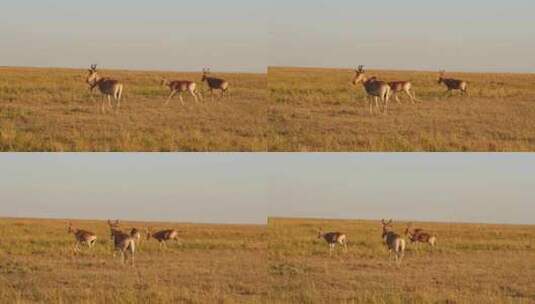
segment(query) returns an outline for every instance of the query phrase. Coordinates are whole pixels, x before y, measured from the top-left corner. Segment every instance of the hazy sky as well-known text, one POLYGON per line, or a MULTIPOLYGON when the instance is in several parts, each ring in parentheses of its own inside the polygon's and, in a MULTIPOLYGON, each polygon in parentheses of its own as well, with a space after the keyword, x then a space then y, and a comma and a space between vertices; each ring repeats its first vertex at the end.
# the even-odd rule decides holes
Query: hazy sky
POLYGON ((375 219, 385 217, 414 220, 472 222, 524 223, 535 224, 535 177, 535 155, 530 154, 295 154, 73 154, 0 154, 0 216, 80 218, 104 219, 111 218, 183 222, 244 223, 265 223, 267 216, 375 219))
POLYGON ((199 70, 206 66, 215 70, 264 72, 267 65, 345 67, 353 67, 360 64, 375 68, 406 69, 486 71, 514 71, 535 72, 533 56, 535 49, 535 20, 532 16, 535 6, 534 0, 469 0, 432 1, 418 0, 392 1, 318 0, 200 0, 192 1, 158 0, 73 1, 63 0, 11 0, 2 2, 0 36, 0 65, 15 66, 38 66, 85 67, 92 63, 109 68, 169 70, 199 70))
POLYGON ((0 216, 80 218, 99 219, 113 218, 145 220, 162 220, 176 222, 241 223, 266 223, 267 204, 265 192, 265 165, 251 155, 185 154, 24 154, 0 154, 0 192, 2 196, 0 207, 0 216))
POLYGON ((440 68, 451 70, 478 71, 516 71, 535 72, 535 17, 535 0, 459 0, 439 1, 417 0, 392 1, 330 0, 271 0, 272 10, 278 11, 270 20, 270 65, 296 66, 352 67, 362 64, 372 67, 392 69, 413 69, 436 70, 440 68))
POLYGON ((179 1, 173 0, 122 0, 106 1, 102 0, 82 1, 58 0, 14 0, 2 2, 0 13, 2 24, 0 28, 0 65, 19 66, 42 66, 85 67, 92 63, 99 63, 102 67, 110 68, 184 70, 199 70, 206 66, 216 70, 264 72, 267 62, 267 36, 265 10, 261 1, 237 0, 218 1, 214 0, 179 1))
POLYGON ((429 153, 407 154, 387 154, 340 154, 328 156, 311 154, 295 155, 287 156, 276 177, 272 178, 270 184, 270 214, 276 216, 368 219, 389 218, 413 220, 465 222, 529 223, 535 225, 535 179, 533 175, 535 171, 535 154, 437 154, 429 153))

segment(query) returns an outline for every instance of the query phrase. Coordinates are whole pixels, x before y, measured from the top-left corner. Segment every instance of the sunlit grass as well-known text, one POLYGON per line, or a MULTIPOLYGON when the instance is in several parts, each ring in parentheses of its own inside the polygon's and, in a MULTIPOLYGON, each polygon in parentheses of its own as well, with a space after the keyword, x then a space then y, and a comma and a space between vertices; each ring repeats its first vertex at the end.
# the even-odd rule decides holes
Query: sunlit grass
POLYGON ((166 88, 160 86, 160 80, 164 77, 170 79, 190 79, 197 82, 201 91, 205 90, 200 82, 200 73, 187 73, 119 71, 102 70, 100 75, 120 79, 124 84, 124 100, 118 112, 100 113, 98 108, 101 98, 96 90, 91 95, 85 82, 86 70, 21 68, 0 68, 0 151, 267 151, 267 98, 265 74, 245 74, 221 73, 216 75, 226 78, 231 84, 231 98, 223 99, 213 98, 205 91, 203 103, 196 104, 191 97, 184 94, 186 106, 181 106, 176 98, 166 106, 162 106, 169 92, 166 88))
POLYGON ((137 249, 136 266, 122 265, 119 258, 112 258, 112 246, 106 221, 73 221, 75 226, 95 232, 99 238, 94 249, 85 249, 78 255, 73 254, 72 248, 74 237, 66 233, 66 221, 43 220, 5 219, 0 221, 0 233, 3 237, 0 243, 0 302, 5 303, 51 302, 56 303, 175 303, 179 302, 194 303, 264 303, 267 291, 265 227, 250 225, 210 225, 159 223, 121 223, 125 230, 134 226, 140 228, 149 226, 155 229, 175 228, 179 231, 180 243, 169 242, 167 249, 161 249, 155 240, 142 240, 137 249))
MULTIPOLYGON (((308 303, 530 303, 535 301, 535 283, 530 278, 535 275, 535 228, 531 226, 419 223, 414 224, 437 235, 438 243, 434 249, 424 244, 408 244, 405 257, 399 268, 389 257, 381 238, 381 226, 378 221, 311 220, 271 218, 268 225, 269 271, 273 284, 271 296, 275 302, 308 303), (339 247, 330 258, 327 244, 321 239, 316 239, 319 227, 326 231, 339 231, 345 233, 349 240, 349 248, 346 253, 339 247)), ((394 229, 402 234, 407 223, 394 222, 394 229)))
POLYGON ((535 74, 495 74, 451 73, 447 75, 469 81, 469 97, 463 97, 456 93, 445 95, 445 88, 437 83, 437 72, 369 71, 368 75, 375 75, 384 80, 411 80, 417 96, 422 102, 416 105, 410 104, 406 96, 399 95, 403 104, 399 105, 392 99, 389 115, 370 115, 362 86, 352 86, 351 81, 354 71, 341 69, 270 68, 268 72, 268 89, 272 103, 269 114, 274 130, 273 139, 270 143, 270 150, 279 151, 535 151, 535 74))

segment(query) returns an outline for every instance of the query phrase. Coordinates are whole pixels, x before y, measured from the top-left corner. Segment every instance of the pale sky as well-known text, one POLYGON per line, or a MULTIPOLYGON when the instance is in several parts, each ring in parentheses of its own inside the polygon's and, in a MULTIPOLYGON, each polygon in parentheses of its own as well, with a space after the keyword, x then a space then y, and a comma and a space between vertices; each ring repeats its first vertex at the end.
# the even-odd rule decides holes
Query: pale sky
POLYGON ((532 15, 535 10, 535 2, 531 0, 460 0, 438 1, 418 0, 392 1, 330 0, 199 0, 193 1, 159 0, 72 1, 64 0, 14 0, 2 2, 0 36, 0 66, 85 67, 94 62, 105 68, 156 70, 198 71, 205 67, 225 71, 266 72, 266 66, 352 67, 363 64, 371 68, 431 70, 535 72, 533 56, 535 49, 535 19, 532 15))
POLYGON ((1 195, 0 216, 31 217, 45 218, 128 219, 134 220, 207 223, 251 223, 266 224, 265 165, 253 155, 207 154, 203 153, 187 154, 133 154, 123 153, 113 154, 87 153, 65 154, 15 154, 0 154, 0 191, 1 195))
POLYGON ((440 1, 418 0, 391 1, 334 0, 271 0, 272 11, 277 11, 270 20, 270 45, 269 64, 280 66, 339 67, 350 68, 362 64, 372 68, 395 69, 432 70, 444 69, 459 71, 492 71, 535 72, 535 17, 535 0, 458 0, 440 1))
POLYGON ((216 71, 265 72, 267 63, 267 35, 264 5, 260 1, 238 0, 217 1, 213 0, 178 1, 174 0, 122 0, 106 1, 102 0, 80 1, 58 0, 11 0, 1 1, 0 18, 2 25, 0 29, 0 66, 86 67, 95 62, 104 68, 159 70, 198 71, 207 66, 216 71))
POLYGON ((400 220, 512 223, 535 224, 535 177, 535 154, 437 154, 427 153, 405 154, 301 154, 239 154, 204 153, 186 154, 103 154, 99 153, 55 154, 15 154, 0 154, 0 217, 77 218, 98 219, 117 218, 129 220, 217 223, 265 223, 268 216, 364 219, 393 218, 400 220))
POLYGON ((271 216, 365 219, 393 218, 400 220, 414 220, 447 222, 512 223, 535 224, 535 154, 445 154, 423 153, 410 154, 376 153, 374 154, 334 154, 330 155, 314 154, 295 154, 286 157, 278 173, 271 178, 270 185, 269 211, 271 216))

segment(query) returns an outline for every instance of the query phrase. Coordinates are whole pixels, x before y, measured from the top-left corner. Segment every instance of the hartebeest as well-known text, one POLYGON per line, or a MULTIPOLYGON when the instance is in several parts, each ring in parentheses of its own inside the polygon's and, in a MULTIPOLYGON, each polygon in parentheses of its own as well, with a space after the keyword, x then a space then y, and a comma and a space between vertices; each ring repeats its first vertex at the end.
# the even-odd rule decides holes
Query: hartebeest
POLYGON ((135 239, 129 234, 122 231, 118 229, 118 220, 115 224, 108 220, 108 224, 110 229, 110 235, 113 241, 114 247, 114 251, 113 255, 115 256, 116 252, 119 251, 121 255, 121 259, 123 264, 126 262, 126 257, 129 253, 132 266, 134 265, 135 247, 135 239))
POLYGON ((93 233, 88 231, 75 228, 71 225, 73 224, 69 222, 67 232, 73 234, 75 238, 75 243, 73 247, 74 252, 76 253, 81 251, 80 245, 85 245, 89 247, 90 248, 92 248, 96 242, 97 238, 96 234, 93 233))
POLYGON ((109 78, 104 78, 100 77, 96 69, 97 65, 93 64, 88 71, 89 72, 88 76, 86 80, 90 87, 91 93, 95 87, 99 87, 98 88, 102 95, 101 110, 103 112, 105 112, 104 101, 105 96, 108 101, 108 107, 113 108, 111 100, 112 96, 114 98, 117 104, 116 107, 119 109, 123 90, 123 84, 117 80, 109 78))
POLYGON ((395 233, 392 229, 392 219, 387 223, 383 218, 381 222, 383 228, 382 237, 389 251, 390 257, 394 252, 396 262, 400 263, 404 255, 405 247, 405 241, 399 234, 395 233))
POLYGON ((436 243, 436 236, 424 231, 423 229, 417 228, 412 228, 412 223, 409 223, 405 231, 405 235, 408 236, 408 237, 411 242, 412 243, 417 242, 426 243, 434 247, 436 243))
POLYGON ((229 84, 226 80, 219 78, 209 77, 210 71, 211 70, 207 69, 203 69, 203 72, 201 82, 206 82, 210 91, 212 98, 213 96, 213 91, 216 90, 221 90, 221 97, 224 97, 225 93, 228 89, 229 88, 229 84))
POLYGON ((170 81, 166 79, 162 79, 161 85, 169 88, 170 94, 166 100, 165 105, 167 105, 174 95, 178 94, 180 102, 184 105, 184 101, 182 97, 182 92, 189 92, 194 98, 197 103, 202 98, 200 94, 197 90, 197 87, 195 82, 184 80, 176 80, 170 81))
POLYGON ((384 104, 384 113, 387 113, 388 104, 391 92, 391 88, 386 82, 378 80, 374 77, 368 78, 365 73, 364 66, 360 65, 355 71, 355 75, 352 81, 353 85, 356 85, 361 82, 364 87, 367 94, 369 105, 370 113, 373 113, 372 96, 375 101, 376 110, 380 112, 378 100, 379 98, 384 104))
POLYGON ((443 70, 439 71, 438 84, 444 84, 447 88, 446 94, 452 91, 457 90, 461 91, 461 93, 466 95, 467 93, 467 82, 462 80, 448 78, 444 78, 445 72, 446 71, 443 70))
POLYGON ((336 244, 343 246, 345 251, 347 251, 347 238, 346 234, 338 232, 331 232, 323 233, 321 229, 320 229, 318 233, 318 239, 322 239, 322 238, 328 243, 329 247, 329 253, 331 256, 335 248, 336 244))
POLYGON ((151 237, 155 239, 159 242, 160 247, 164 246, 164 247, 168 248, 166 242, 170 240, 175 240, 179 244, 178 233, 176 230, 172 229, 158 231, 154 233, 152 233, 152 229, 148 227, 147 232, 147 240, 150 240, 151 237))

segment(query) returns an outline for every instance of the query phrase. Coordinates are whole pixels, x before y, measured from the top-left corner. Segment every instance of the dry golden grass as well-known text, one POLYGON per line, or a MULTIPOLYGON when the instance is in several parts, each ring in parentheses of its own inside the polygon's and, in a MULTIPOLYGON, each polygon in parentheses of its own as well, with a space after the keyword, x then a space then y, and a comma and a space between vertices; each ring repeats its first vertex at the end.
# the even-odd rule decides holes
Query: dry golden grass
MULTIPOLYGON (((438 245, 433 249, 423 244, 415 245, 408 243, 405 257, 399 267, 390 259, 381 239, 382 228, 379 222, 363 221, 284 219, 273 218, 268 221, 268 237, 271 289, 270 296, 272 302, 304 303, 535 303, 535 226, 419 223, 413 224, 436 234, 438 238, 438 245), (345 254, 339 247, 331 258, 326 242, 316 238, 320 226, 325 231, 339 231, 348 234, 349 248, 345 254)), ((401 234, 407 224, 394 222, 394 229, 401 234)))
POLYGON ((368 75, 374 75, 384 80, 411 80, 418 98, 424 102, 412 106, 406 96, 401 96, 402 104, 398 105, 392 99, 388 115, 370 115, 362 85, 355 87, 350 83, 355 72, 345 69, 269 68, 268 73, 268 86, 272 103, 269 109, 269 123, 274 133, 269 145, 270 151, 535 151, 535 74, 499 74, 447 73, 447 77, 461 78, 469 82, 469 97, 461 97, 456 93, 449 97, 444 95, 445 87, 437 84, 437 72, 368 71, 368 75))
POLYGON ((186 106, 181 106, 177 97, 166 106, 162 105, 169 93, 168 89, 160 86, 161 78, 194 80, 200 85, 200 73, 143 72, 100 70, 100 76, 120 79, 125 84, 122 106, 118 113, 101 114, 98 107, 101 97, 97 89, 91 95, 85 80, 87 70, 22 68, 0 68, 0 151, 263 151, 267 150, 267 99, 265 74, 236 74, 214 73, 225 78, 231 83, 231 98, 212 101, 206 91, 203 103, 196 104, 191 96, 184 95, 186 106))
POLYGON ((136 266, 122 265, 119 258, 113 258, 109 230, 105 221, 73 221, 74 226, 95 232, 99 238, 95 247, 91 249, 84 248, 81 254, 73 256, 72 247, 74 238, 66 232, 66 221, 50 220, 0 219, 0 303, 7 303, 180 303, 264 303, 268 290, 267 286, 265 226, 245 225, 212 225, 157 223, 121 223, 123 228, 152 226, 156 229, 174 228, 179 231, 181 245, 169 241, 168 250, 161 250, 155 240, 141 242, 136 255, 136 266))

